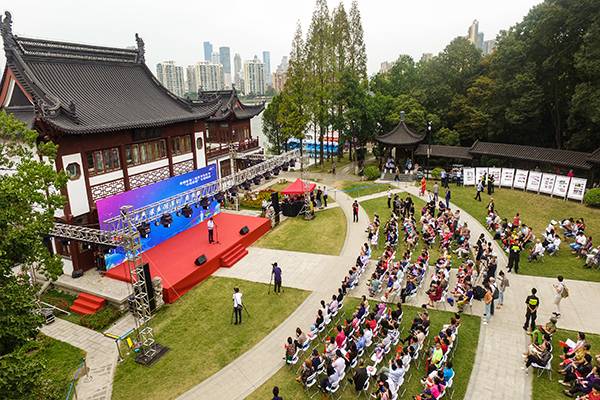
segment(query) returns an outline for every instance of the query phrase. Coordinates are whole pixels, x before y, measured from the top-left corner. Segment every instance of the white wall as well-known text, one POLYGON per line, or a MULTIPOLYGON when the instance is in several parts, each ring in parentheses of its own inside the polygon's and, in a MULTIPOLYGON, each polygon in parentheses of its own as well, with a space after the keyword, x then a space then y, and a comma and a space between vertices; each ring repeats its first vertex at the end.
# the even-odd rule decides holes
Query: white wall
POLYGON ((67 182, 67 190, 71 214, 74 216, 78 216, 89 212, 90 210, 83 168, 82 158, 80 153, 76 153, 74 154, 66 155, 62 156, 63 169, 66 169, 69 164, 74 162, 78 164, 81 170, 81 173, 78 179, 74 180, 69 179, 67 182))
POLYGON ((128 168, 128 173, 130 176, 156 169, 167 166, 168 166, 169 163, 167 158, 149 163, 131 167, 128 168))
POLYGON ((122 170, 118 170, 95 176, 93 176, 89 178, 90 186, 94 186, 119 179, 123 179, 124 175, 122 170))

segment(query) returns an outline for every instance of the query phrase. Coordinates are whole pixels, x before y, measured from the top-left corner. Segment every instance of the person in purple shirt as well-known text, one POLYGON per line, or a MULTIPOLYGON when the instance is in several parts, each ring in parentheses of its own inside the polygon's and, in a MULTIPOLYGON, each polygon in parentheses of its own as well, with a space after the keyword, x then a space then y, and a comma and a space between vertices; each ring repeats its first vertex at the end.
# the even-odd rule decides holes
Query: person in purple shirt
POLYGON ((281 269, 276 262, 272 264, 273 269, 272 270, 272 275, 274 279, 274 292, 276 293, 280 293, 281 291, 282 279, 282 271, 281 269))

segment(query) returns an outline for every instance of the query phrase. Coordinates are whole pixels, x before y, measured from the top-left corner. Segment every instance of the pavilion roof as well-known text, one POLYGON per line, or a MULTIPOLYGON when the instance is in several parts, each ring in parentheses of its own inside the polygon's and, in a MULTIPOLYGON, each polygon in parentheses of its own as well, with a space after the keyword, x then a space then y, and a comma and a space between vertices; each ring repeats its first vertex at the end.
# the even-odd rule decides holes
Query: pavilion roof
POLYGON ((600 148, 598 148, 592 153, 590 155, 588 159, 589 162, 595 164, 600 164, 600 148))
POLYGON ((396 127, 389 132, 383 135, 377 137, 376 140, 381 143, 390 145, 407 146, 415 145, 419 143, 425 139, 426 133, 417 133, 408 128, 402 117, 400 121, 396 126, 396 127))
POLYGON ((7 62, 7 68, 2 79, 3 84, 10 69, 18 83, 32 99, 36 117, 59 131, 71 134, 82 134, 98 132, 107 132, 125 129, 157 127, 179 122, 202 120, 211 116, 220 106, 218 98, 193 103, 178 97, 162 86, 146 66, 144 59, 144 42, 136 35, 137 48, 126 49, 29 38, 13 35, 11 15, 7 12, 0 24, 7 62))

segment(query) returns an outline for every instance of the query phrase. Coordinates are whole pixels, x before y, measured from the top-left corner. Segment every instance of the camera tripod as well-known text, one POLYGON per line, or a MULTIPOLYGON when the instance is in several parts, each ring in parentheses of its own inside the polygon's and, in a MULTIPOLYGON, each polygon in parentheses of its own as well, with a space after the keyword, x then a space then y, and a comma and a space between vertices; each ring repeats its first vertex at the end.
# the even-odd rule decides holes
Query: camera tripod
MULTIPOLYGON (((245 305, 245 304, 242 303, 242 307, 243 309, 246 313, 248 317, 249 319, 250 317, 250 315, 245 305)), ((233 324, 234 319, 234 315, 235 311, 232 307, 232 311, 230 324, 233 324)))

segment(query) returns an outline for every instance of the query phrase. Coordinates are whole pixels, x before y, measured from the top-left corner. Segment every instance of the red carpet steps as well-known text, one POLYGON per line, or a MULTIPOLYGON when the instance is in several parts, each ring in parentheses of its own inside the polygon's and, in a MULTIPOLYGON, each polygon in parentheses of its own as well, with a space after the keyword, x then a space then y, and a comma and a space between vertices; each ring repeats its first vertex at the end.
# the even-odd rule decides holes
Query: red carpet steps
POLYGON ((101 307, 105 304, 106 300, 100 297, 85 293, 81 292, 70 308, 70 310, 78 314, 85 315, 95 314, 101 307))
POLYGON ((240 244, 236 244, 221 257, 221 263, 223 267, 231 267, 246 255, 248 254, 248 250, 240 244))

